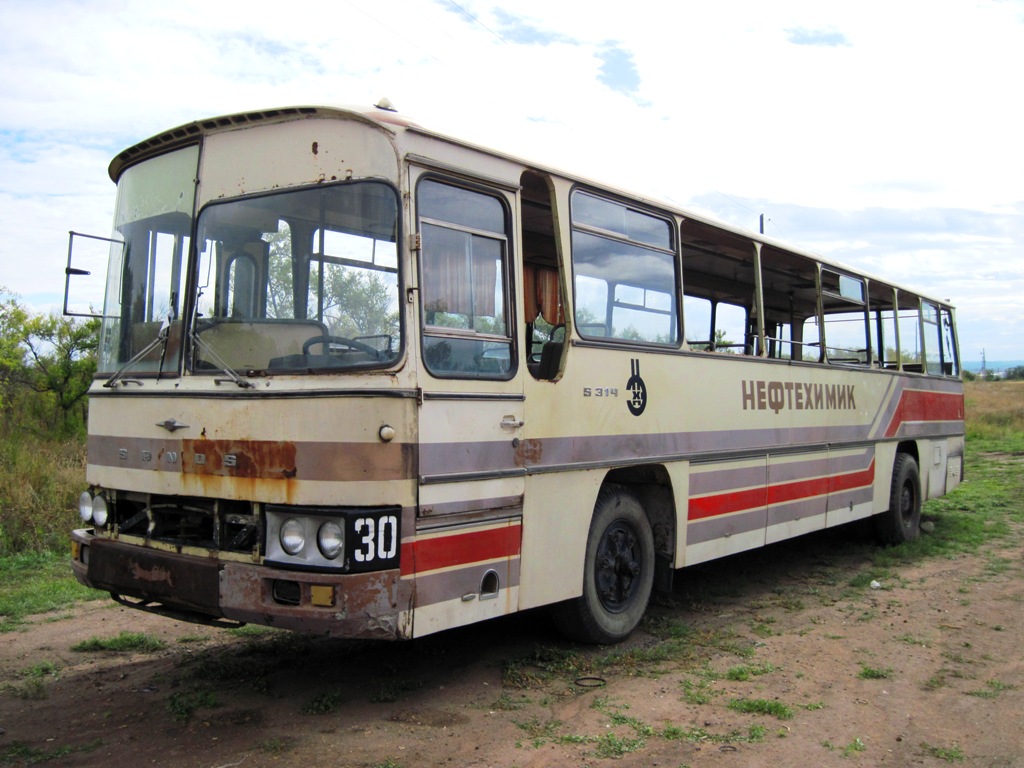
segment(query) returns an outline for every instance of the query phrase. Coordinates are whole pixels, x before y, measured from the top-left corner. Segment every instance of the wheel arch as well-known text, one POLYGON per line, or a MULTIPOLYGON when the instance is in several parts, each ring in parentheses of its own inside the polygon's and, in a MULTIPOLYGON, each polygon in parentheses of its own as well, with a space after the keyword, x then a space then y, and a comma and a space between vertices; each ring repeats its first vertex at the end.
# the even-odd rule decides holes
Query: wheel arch
POLYGON ((645 464, 612 470, 605 477, 601 487, 611 484, 625 487, 636 495, 648 519, 653 534, 656 560, 654 587, 661 591, 670 591, 676 563, 677 510, 674 490, 667 467, 660 464, 645 464))
POLYGON ((894 465, 897 456, 901 453, 909 454, 919 466, 921 465, 919 449, 916 441, 903 441, 898 443, 894 457, 894 465))

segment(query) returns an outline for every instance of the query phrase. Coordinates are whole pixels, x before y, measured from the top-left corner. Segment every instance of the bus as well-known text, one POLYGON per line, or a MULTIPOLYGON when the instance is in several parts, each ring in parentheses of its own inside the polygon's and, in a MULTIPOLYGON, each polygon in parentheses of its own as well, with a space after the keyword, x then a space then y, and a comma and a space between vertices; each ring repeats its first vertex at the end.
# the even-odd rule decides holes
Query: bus
MULTIPOLYGON (((408 639, 545 605, 566 637, 593 643, 618 643, 637 628, 653 590, 668 590, 687 566, 870 517, 882 540, 899 543, 918 536, 922 502, 954 489, 963 477, 964 403, 953 305, 830 260, 669 205, 422 128, 384 101, 368 108, 294 107, 233 114, 184 124, 125 149, 108 166, 117 194, 102 304, 97 376, 90 391, 86 483, 71 549, 77 580, 135 608, 217 625, 252 623, 341 638, 408 639)), ((79 233, 70 233, 67 285, 84 286, 79 233)))

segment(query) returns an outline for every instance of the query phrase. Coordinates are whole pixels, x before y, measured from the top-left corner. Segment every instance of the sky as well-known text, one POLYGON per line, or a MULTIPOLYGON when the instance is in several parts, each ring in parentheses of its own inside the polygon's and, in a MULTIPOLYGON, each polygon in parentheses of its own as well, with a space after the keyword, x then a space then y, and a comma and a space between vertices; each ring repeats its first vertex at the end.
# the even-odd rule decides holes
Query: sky
POLYGON ((296 105, 370 105, 385 97, 420 125, 757 231, 762 213, 767 235, 955 304, 963 360, 1024 360, 1024 110, 1020 82, 1024 67, 1024 0, 650 0, 628 4, 606 0, 299 0, 175 0, 174 4, 129 0, 0 0, 0 284, 36 313, 61 309, 69 230, 110 236, 115 190, 106 169, 115 153, 159 132, 201 118, 260 108, 296 105))

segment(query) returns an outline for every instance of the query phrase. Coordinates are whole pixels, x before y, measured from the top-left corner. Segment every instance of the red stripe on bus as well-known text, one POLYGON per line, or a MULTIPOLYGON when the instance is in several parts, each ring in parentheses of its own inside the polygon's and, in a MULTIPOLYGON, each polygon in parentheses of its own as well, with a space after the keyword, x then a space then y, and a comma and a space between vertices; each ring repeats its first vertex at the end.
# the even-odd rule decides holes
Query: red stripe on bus
POLYGON ((898 405, 886 431, 886 438, 895 436, 904 422, 921 422, 962 421, 964 416, 962 394, 957 394, 912 390, 905 390, 902 394, 898 405))
POLYGON ((840 475, 832 476, 829 483, 828 492, 833 493, 842 491, 846 491, 873 485, 875 477, 875 461, 873 458, 869 466, 864 470, 852 472, 840 475))
POLYGON ((688 519, 692 521, 743 510, 763 508, 769 505, 796 501, 872 485, 874 481, 875 463, 873 459, 867 469, 837 475, 783 483, 762 488, 749 489, 691 499, 688 508, 688 519))
POLYGON ((403 544, 401 552, 401 574, 408 575, 501 558, 519 556, 521 548, 521 525, 517 524, 493 529, 457 534, 441 537, 417 540, 403 544))
POLYGON ((688 508, 688 520, 696 520, 748 509, 762 508, 766 506, 767 500, 767 490, 764 486, 756 488, 691 499, 688 508))

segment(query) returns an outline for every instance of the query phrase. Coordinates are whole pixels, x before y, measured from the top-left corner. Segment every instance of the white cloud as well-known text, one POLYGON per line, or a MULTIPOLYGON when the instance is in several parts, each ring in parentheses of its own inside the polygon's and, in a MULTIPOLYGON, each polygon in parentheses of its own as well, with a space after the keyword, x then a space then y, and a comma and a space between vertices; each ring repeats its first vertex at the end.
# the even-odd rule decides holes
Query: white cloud
MULTIPOLYGON (((961 327, 969 329, 978 308, 1020 313, 1021 283, 990 277, 983 264, 1022 263, 1020 225, 993 234, 984 224, 1021 216, 1024 153, 1017 148, 1024 128, 1013 83, 1024 66, 1024 8, 1017 2, 936 3, 928 1, 823 3, 812 0, 622 3, 466 0, 344 0, 338 3, 180 0, 173 5, 121 0, 74 2, 9 0, 4 5, 5 39, 0 58, 0 281, 40 304, 61 289, 68 228, 107 234, 114 197, 105 167, 114 152, 155 133, 196 118, 254 108, 302 103, 372 103, 385 94, 405 113, 438 130, 682 204, 692 203, 755 229, 758 213, 767 210, 777 233, 806 245, 857 255, 884 275, 945 295, 961 292, 961 327), (857 228, 843 227, 842 212, 853 216, 857 228), (950 211, 974 212, 979 218, 948 216, 950 211), (977 277, 959 279, 966 263, 977 277), (905 228, 907 240, 889 238, 905 228)), ((1019 334, 1006 340, 1006 357, 1024 357, 1019 334)))

